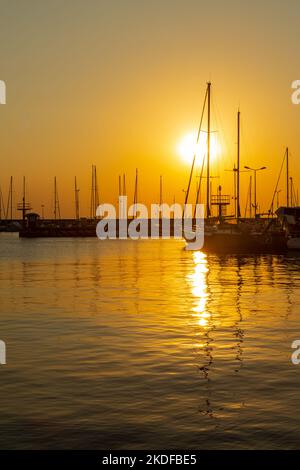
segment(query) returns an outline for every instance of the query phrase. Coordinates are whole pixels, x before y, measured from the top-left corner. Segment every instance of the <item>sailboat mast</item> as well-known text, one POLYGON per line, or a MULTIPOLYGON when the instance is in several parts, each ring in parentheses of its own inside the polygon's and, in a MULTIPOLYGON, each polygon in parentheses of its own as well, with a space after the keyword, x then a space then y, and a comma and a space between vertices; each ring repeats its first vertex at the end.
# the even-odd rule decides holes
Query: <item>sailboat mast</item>
POLYGON ((78 221, 79 219, 79 189, 77 187, 77 179, 75 175, 75 217, 78 221))
POLYGON ((126 196, 126 178, 124 173, 123 176, 123 196, 126 196))
POLYGON ((13 178, 11 175, 10 184, 10 217, 12 221, 13 218, 13 178))
POLYGON ((208 108, 208 112, 207 133, 207 195, 206 199, 207 205, 207 218, 211 217, 210 216, 210 141, 211 111, 211 82, 208 82, 207 86, 208 108))
POLYGON ((236 216, 238 220, 240 217, 240 112, 238 109, 237 120, 237 211, 236 216))
POLYGON ((94 207, 94 168, 92 164, 92 178, 91 193, 90 210, 90 218, 93 219, 94 207))
POLYGON ((99 196, 98 189, 97 176, 97 172, 96 165, 92 165, 92 179, 91 198, 90 215, 91 219, 97 218, 96 217, 96 211, 99 204, 99 196))
POLYGON ((54 177, 54 218, 56 221, 57 217, 57 190, 56 181, 56 177, 54 177))
POLYGON ((54 217, 56 221, 57 217, 59 219, 61 218, 60 209, 59 199, 58 195, 57 182, 56 175, 54 178, 54 217))
POLYGON ((237 218, 237 186, 236 182, 237 178, 237 173, 236 164, 234 163, 233 173, 234 177, 234 204, 235 218, 237 218))
POLYGON ((7 203, 5 218, 8 219, 10 213, 11 220, 12 218, 12 200, 13 182, 13 178, 11 175, 10 180, 9 191, 7 203))
POLYGON ((289 206, 289 150, 290 149, 286 148, 286 204, 288 208, 289 206))
POLYGON ((134 196, 134 216, 136 216, 137 207, 138 191, 138 169, 136 169, 135 185, 134 196))
POLYGON ((250 177, 250 194, 249 198, 250 208, 249 214, 250 212, 250 220, 252 217, 252 174, 250 177))
POLYGON ((23 190, 22 207, 22 217, 23 221, 25 220, 26 208, 26 187, 25 176, 23 176, 23 190))
POLYGON ((98 185, 97 172, 97 168, 95 165, 95 204, 96 202, 95 207, 95 218, 96 216, 96 212, 99 205, 99 192, 98 185))
POLYGON ((121 175, 119 175, 119 196, 123 195, 122 194, 122 188, 121 179, 121 175))

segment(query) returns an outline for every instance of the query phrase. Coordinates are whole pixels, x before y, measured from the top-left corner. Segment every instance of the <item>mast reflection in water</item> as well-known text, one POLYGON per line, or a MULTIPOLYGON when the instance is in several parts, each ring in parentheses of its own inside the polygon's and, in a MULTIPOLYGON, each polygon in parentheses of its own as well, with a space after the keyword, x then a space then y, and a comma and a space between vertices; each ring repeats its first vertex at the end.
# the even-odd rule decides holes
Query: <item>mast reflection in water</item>
POLYGON ((116 241, 101 242, 92 239, 20 240, 14 236, 2 235, 0 246, 0 333, 7 346, 7 364, 1 367, 0 409, 1 413, 0 448, 144 448, 297 448, 300 438, 299 394, 300 378, 299 370, 291 362, 291 343, 300 333, 300 260, 296 257, 257 256, 239 257, 221 257, 185 251, 183 242, 174 240, 116 241))

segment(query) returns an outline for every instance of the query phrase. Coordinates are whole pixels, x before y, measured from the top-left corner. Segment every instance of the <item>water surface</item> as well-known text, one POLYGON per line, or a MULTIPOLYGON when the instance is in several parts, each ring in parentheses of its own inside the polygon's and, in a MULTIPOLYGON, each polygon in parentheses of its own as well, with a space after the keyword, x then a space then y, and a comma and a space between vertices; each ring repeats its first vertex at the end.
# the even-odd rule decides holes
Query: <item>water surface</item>
POLYGON ((291 364, 291 342, 300 337, 300 258, 294 256, 274 256, 222 257, 184 251, 184 242, 175 240, 145 241, 99 241, 95 239, 50 239, 20 240, 16 234, 1 234, 0 239, 0 338, 7 344, 7 365, 0 366, 0 448, 67 448, 124 449, 174 448, 223 449, 300 448, 300 367, 291 364))

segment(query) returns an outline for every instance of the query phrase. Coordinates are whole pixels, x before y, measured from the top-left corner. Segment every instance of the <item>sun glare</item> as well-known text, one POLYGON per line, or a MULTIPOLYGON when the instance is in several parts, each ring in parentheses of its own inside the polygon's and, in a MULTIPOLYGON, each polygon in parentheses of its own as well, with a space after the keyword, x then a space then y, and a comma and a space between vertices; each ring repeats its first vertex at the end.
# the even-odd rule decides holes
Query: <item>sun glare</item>
MULTIPOLYGON (((182 161, 188 164, 192 164, 193 158, 195 154, 198 163, 202 161, 203 157, 207 155, 207 133, 202 131, 201 130, 199 141, 197 144, 197 134, 192 132, 185 135, 177 145, 177 152, 180 157, 182 161)), ((210 156, 213 161, 220 153, 220 145, 217 138, 215 134, 211 134, 210 145, 210 156)))

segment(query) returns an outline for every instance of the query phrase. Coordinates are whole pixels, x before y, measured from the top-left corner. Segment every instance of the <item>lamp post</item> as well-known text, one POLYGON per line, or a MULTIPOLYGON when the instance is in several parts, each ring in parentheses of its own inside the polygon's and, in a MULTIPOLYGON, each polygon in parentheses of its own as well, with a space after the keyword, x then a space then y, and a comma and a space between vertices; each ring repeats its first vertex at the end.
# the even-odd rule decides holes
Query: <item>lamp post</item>
POLYGON ((256 219, 257 211, 257 200, 256 183, 256 175, 258 171, 266 169, 266 167, 265 166, 258 168, 252 168, 248 166, 244 166, 245 169, 250 170, 254 172, 254 201, 255 217, 256 219))

